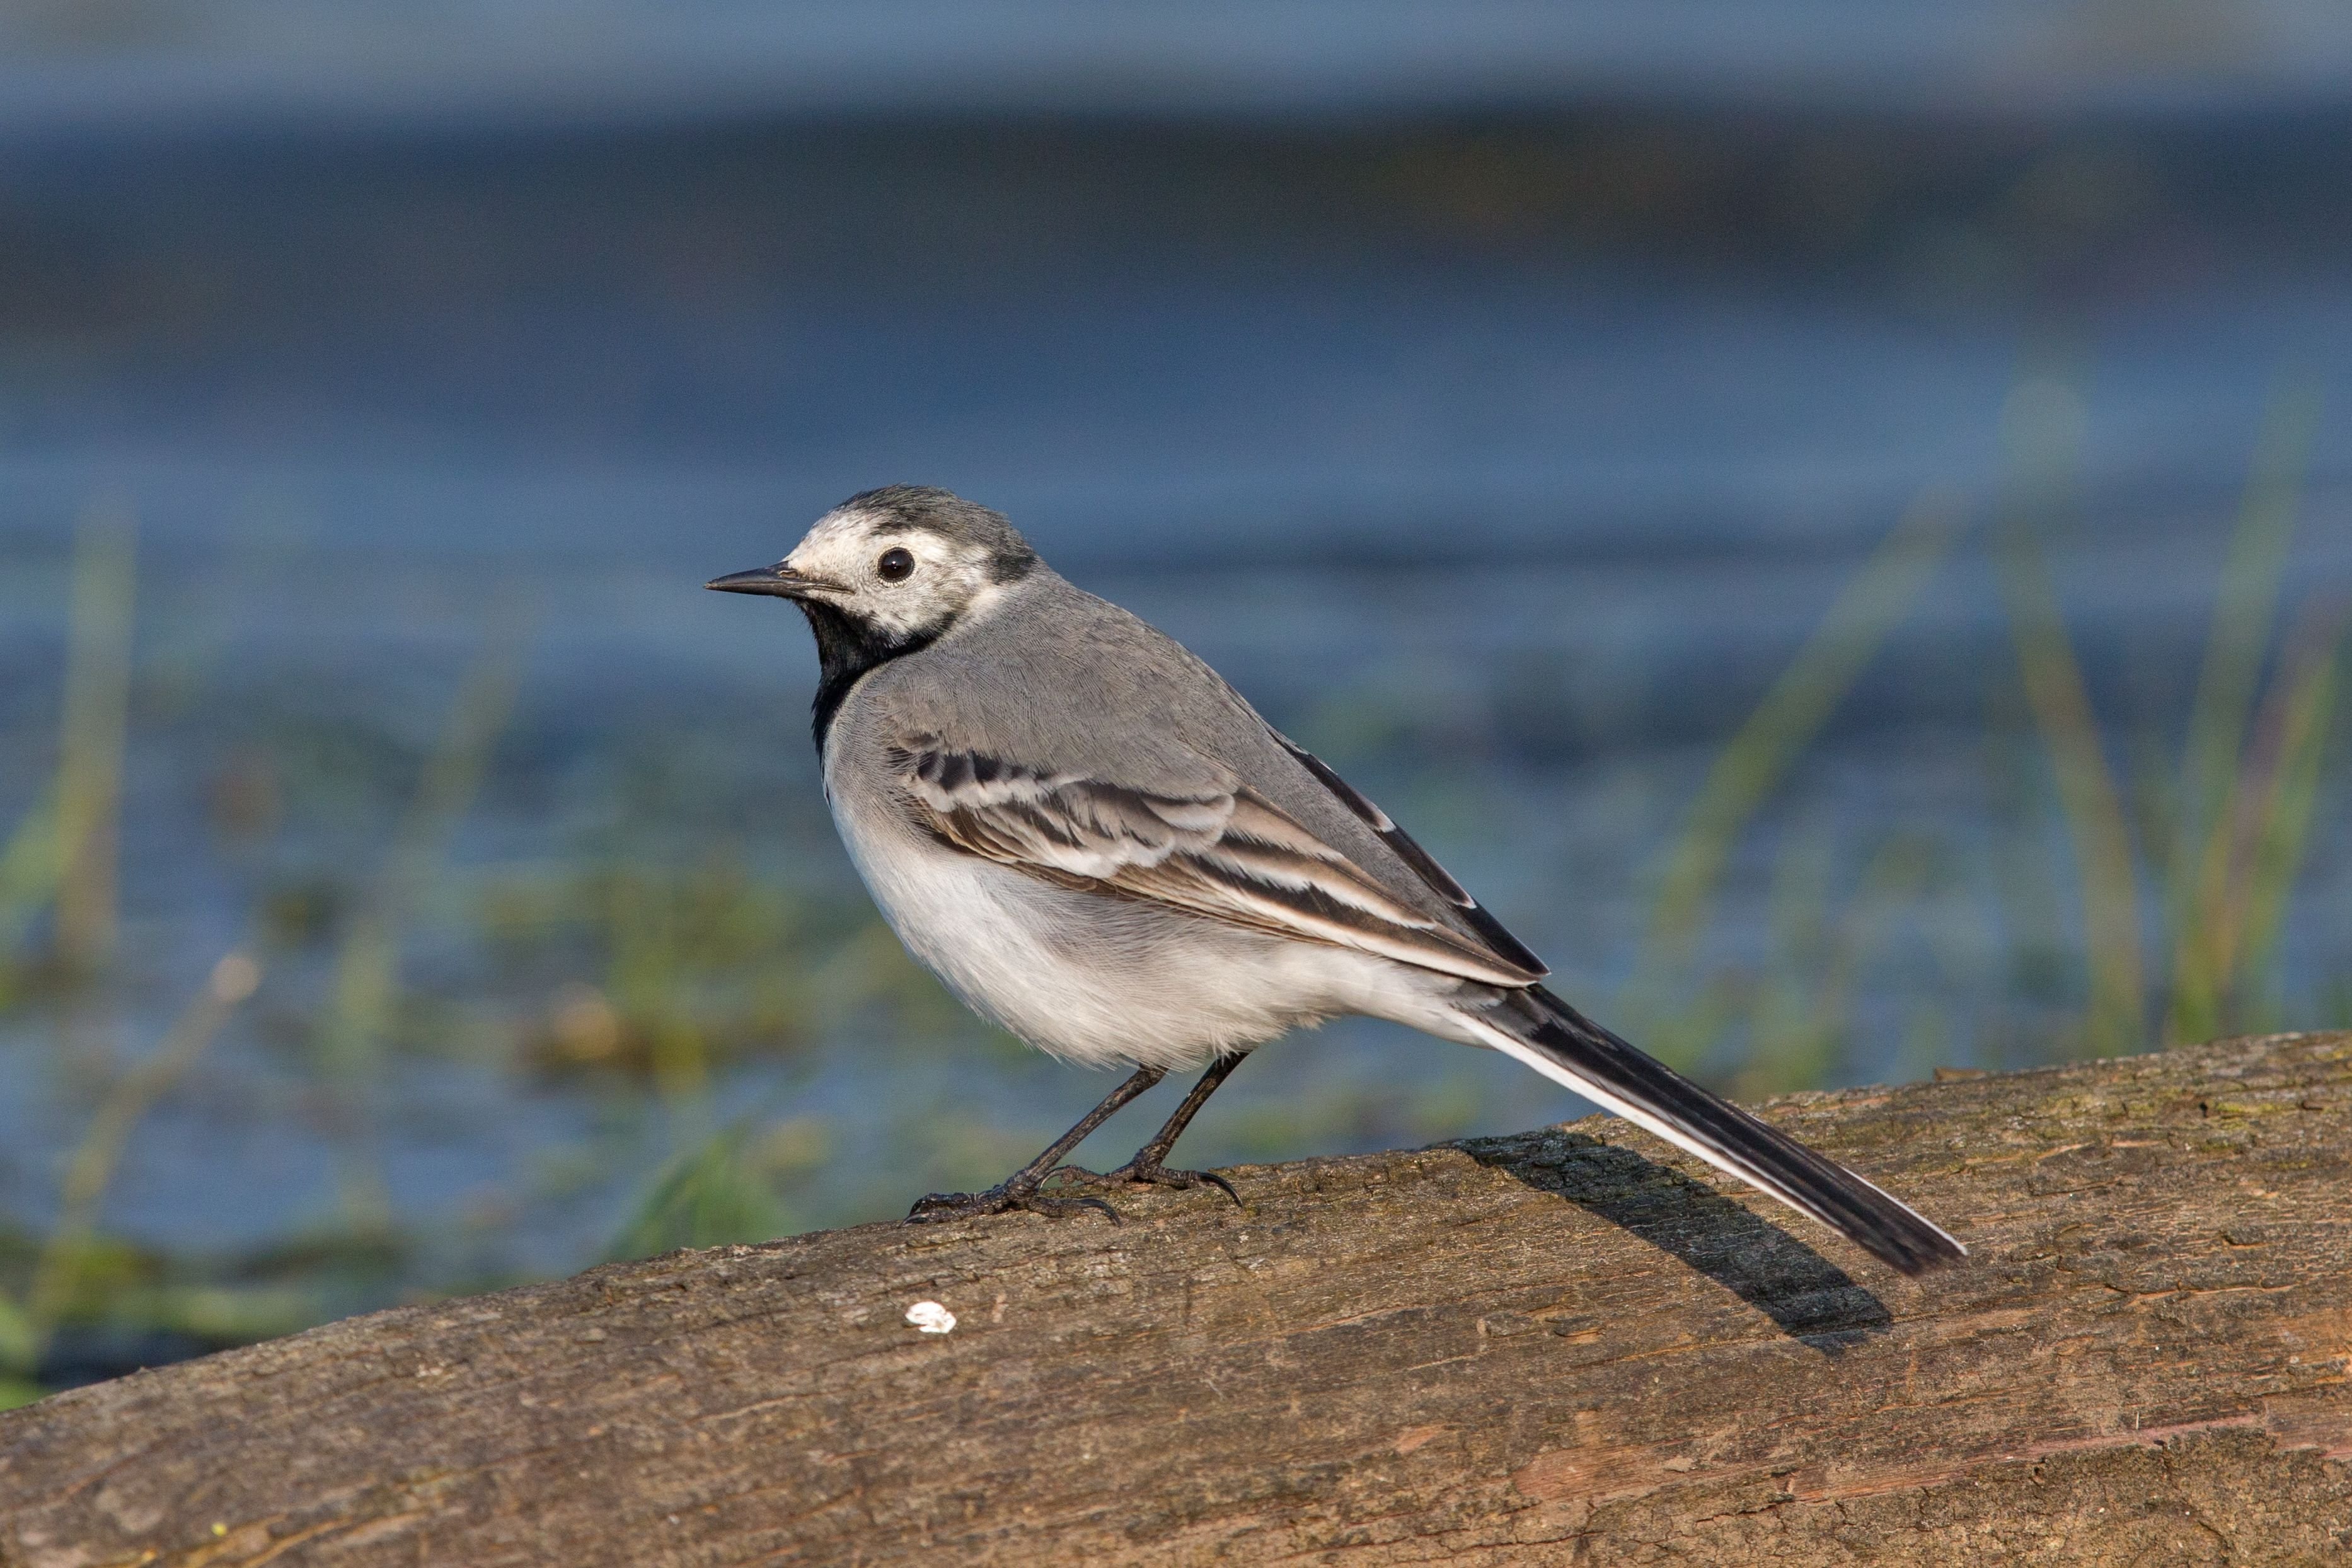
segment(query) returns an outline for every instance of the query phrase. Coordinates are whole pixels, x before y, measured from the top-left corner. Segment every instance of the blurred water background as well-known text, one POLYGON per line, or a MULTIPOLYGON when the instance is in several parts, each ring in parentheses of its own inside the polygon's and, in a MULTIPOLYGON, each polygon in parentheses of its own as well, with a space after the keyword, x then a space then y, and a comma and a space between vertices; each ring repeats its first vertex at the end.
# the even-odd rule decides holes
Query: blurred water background
MULTIPOLYGON (((1109 1087, 983 1030, 903 957, 859 890, 823 810, 805 721, 814 660, 797 616, 698 584, 775 558, 834 500, 893 479, 944 484, 1008 511, 1063 572, 1172 632, 1401 818, 1556 967, 1560 988, 1678 1063, 1742 1095, 2053 1060, 2231 1030, 2352 1023, 2352 872, 2337 688, 2352 569, 2352 26, 2336 6, 2246 0, 1956 5, 1899 16, 1863 5, 688 5, 11 0, 0 8, 0 1393, 13 1397, 395 1300, 571 1270, 603 1258, 895 1215, 920 1193, 995 1181, 1109 1087)), ((1519 1129, 1586 1109, 1501 1059, 1355 1022, 1266 1050, 1186 1136, 1187 1163, 1301 1156, 1519 1129)), ((1173 1101, 1164 1089, 1084 1152, 1116 1163, 1173 1101)))

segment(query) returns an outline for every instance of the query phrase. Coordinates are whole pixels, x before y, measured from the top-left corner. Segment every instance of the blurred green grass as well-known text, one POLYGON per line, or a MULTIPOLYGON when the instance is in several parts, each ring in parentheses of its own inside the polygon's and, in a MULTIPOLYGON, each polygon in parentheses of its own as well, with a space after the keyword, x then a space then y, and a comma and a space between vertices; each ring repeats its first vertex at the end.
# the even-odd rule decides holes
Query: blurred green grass
MULTIPOLYGON (((249 921, 150 1051, 120 1060, 93 1026, 118 981, 117 849, 132 669, 136 531, 122 508, 99 506, 79 533, 57 772, 0 848, 0 1010, 42 1020, 95 1087, 45 1233, 0 1233, 0 1405, 37 1395, 65 1336, 114 1331, 200 1349, 281 1332, 399 1290, 417 1247, 382 1176, 380 1080, 394 1057, 442 1056, 559 1083, 608 1086, 618 1102, 650 1106, 647 1135, 665 1152, 609 1236, 609 1258, 769 1237, 807 1222, 806 1184, 843 1150, 842 1130, 803 1108, 721 1106, 719 1084, 733 1063, 811 1058, 855 1025, 917 1038, 984 1038, 863 906, 773 875, 733 844, 674 855, 625 830, 549 862, 455 863, 450 853, 512 712, 528 625, 494 629, 455 690, 373 866, 257 880, 249 921), (251 996, 257 1034, 286 1040, 334 1134, 334 1200, 315 1229, 253 1257, 196 1258, 135 1246, 105 1231, 106 1196, 150 1110, 201 1076, 207 1047, 251 996), (457 1007, 408 973, 422 928, 450 929, 506 994, 543 997, 539 1005, 457 1007)), ((1839 1080, 1860 1058, 1864 981, 1897 959, 1998 974, 2009 1007, 1992 1029, 1921 1000, 1901 1023, 1905 1071, 2112 1053, 2226 1032, 2341 1019, 2352 993, 2284 994, 2279 955, 2288 899, 2305 868, 2339 717, 2347 606, 2294 598, 2285 575, 2317 399, 2307 381, 2284 382, 2264 423, 2218 590, 2189 710, 2171 728, 2099 713, 2042 544, 2069 521, 2083 428, 2081 397, 2061 374, 2025 375, 2005 416, 2011 479, 1984 519, 1945 492, 1925 492, 1847 583, 1795 657, 1719 752, 1654 865, 1645 931, 1614 1008, 1630 1033, 1668 1059, 1751 1096, 1839 1080), (1983 751, 2004 815, 1992 843, 1969 844, 1919 824, 1863 841, 1823 822, 1764 832, 1789 779, 1958 552, 1980 537, 1995 567, 2011 659, 1991 680, 1996 712, 1983 751), (1735 866, 1760 852, 1770 858, 1762 926, 1724 943, 1719 906, 1735 866), (1978 890, 1973 926, 1929 914, 1954 887, 1978 890), (1954 1062, 1992 1032, 2006 1040, 1995 1062, 1954 1062)), ((1234 1122, 1234 1147, 1280 1147, 1285 1134, 1437 1136, 1469 1112, 1443 1081, 1418 1099, 1362 1084, 1234 1122)), ((1030 1152, 1023 1139, 969 1116, 908 1106, 940 1180, 988 1180, 1030 1152)), ((256 833, 278 809, 271 784, 231 771, 217 807, 231 830, 256 833)), ((540 1177, 550 1192, 593 1189, 610 1151, 586 1144, 541 1152, 540 1177)), ((505 1282, 459 1268, 446 1289, 505 1282)), ((375 800, 393 767, 366 757, 375 800)))
MULTIPOLYGON (((2035 374, 2013 393, 2004 417, 2011 476, 1992 519, 1990 545, 2011 635, 2015 687, 2040 747, 2023 764, 2011 843, 2000 856, 1993 916, 2011 947, 2017 990, 2038 1000, 2065 999, 2041 1054, 2106 1056, 2179 1040, 2341 1016, 2341 999, 2280 996, 2277 963, 2283 912, 2307 856, 2345 654, 2346 606, 2316 602, 2281 626, 2286 562, 2319 398, 2309 380, 2288 381, 2273 399, 2240 510, 2178 760, 2150 746, 2128 793, 2108 752, 2119 725, 2097 714, 2040 542, 2067 525, 2082 430, 2080 398, 2064 381, 2035 374), (2066 886, 2035 841, 2054 815, 2074 874, 2066 886), (2048 933, 2070 908, 2080 940, 2057 948, 2048 933)), ((1894 938, 1911 896, 1957 874, 1958 847, 1905 834, 1865 847, 1858 877, 1836 884, 1827 846, 1801 835, 1783 845, 1774 875, 1764 959, 1751 967, 1701 969, 1698 941, 1728 858, 1960 536, 1951 500, 1925 496, 1852 580, 1802 650, 1721 753, 1664 853, 1646 941, 1618 1008, 1656 1052, 1679 1065, 1711 1071, 1754 1095, 1834 1079, 1852 1053, 1853 974, 1894 938)), ((1921 1070, 1940 1063, 1958 1030, 1930 1011, 1913 1017, 1902 1057, 1921 1070)))

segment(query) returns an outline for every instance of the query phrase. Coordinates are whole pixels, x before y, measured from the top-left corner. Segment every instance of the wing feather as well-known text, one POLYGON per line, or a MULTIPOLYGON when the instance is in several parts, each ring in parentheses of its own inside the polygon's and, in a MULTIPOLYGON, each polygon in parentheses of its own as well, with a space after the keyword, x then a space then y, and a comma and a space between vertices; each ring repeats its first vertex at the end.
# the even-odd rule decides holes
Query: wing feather
POLYGON ((1349 784, 1327 763, 1277 731, 1273 737, 1321 784, 1366 825, 1435 892, 1455 907, 1498 956, 1528 971, 1533 977, 1540 978, 1549 973, 1548 966, 1471 895, 1433 857, 1398 826, 1379 806, 1349 784))
POLYGON ((907 798, 930 834, 954 847, 1062 883, 1145 900, 1257 930, 1375 952, 1406 963, 1491 984, 1524 985, 1544 971, 1419 910, 1262 796, 1227 778, 1192 790, 1146 790, 1067 772, 1051 773, 951 746, 926 734, 895 748, 891 757, 907 798))

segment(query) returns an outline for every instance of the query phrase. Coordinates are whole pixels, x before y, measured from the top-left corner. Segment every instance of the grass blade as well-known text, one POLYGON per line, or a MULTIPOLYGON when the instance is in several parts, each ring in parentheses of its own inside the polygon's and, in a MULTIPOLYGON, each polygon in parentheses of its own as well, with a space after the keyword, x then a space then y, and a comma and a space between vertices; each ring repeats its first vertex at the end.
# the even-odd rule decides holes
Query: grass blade
POLYGON ((2231 803, 2239 793, 2242 749, 2254 706, 2261 667, 2272 639, 2299 500, 2301 474, 2317 418, 2319 401, 2316 387, 2305 382, 2281 392, 2267 417, 2231 542, 2189 721, 2181 767, 2180 802, 2167 875, 2168 910, 2175 940, 2166 1033, 2171 1040, 2205 1039, 2218 1029, 2235 961, 2232 884, 2240 868, 2238 822, 2231 803))
POLYGON ((656 1177, 646 1194, 615 1237, 607 1252, 608 1261, 637 1258, 684 1247, 698 1247, 772 1240, 790 1228, 790 1217, 768 1184, 751 1169, 747 1158, 748 1121, 722 1130, 680 1153, 656 1177))
POLYGON ((53 900, 63 864, 59 834, 58 795, 54 786, 23 815, 0 854, 0 975, 4 975, 39 915, 53 900))
POLYGON ((2136 864, 2122 800, 2105 758, 2084 677, 2066 629, 2035 527, 2056 515, 2080 441, 2081 411, 2071 391, 2053 381, 2029 380, 2012 394, 2003 421, 2013 472, 2012 491, 2001 508, 1995 530, 1996 564, 2027 703, 2053 767, 2080 880, 2091 974, 2086 1044, 2094 1056, 2112 1056, 2136 1047, 2145 1039, 2146 998, 2136 864))
POLYGON ((2265 418, 2233 532, 2190 714, 2182 760, 2181 866, 2184 870, 2221 813, 2253 707, 2261 666, 2272 636, 2300 500, 2301 480, 2320 408, 2317 385, 2305 380, 2281 390, 2265 418))
POLYGON ((340 1163, 338 1181, 344 1207, 356 1229, 379 1234, 390 1225, 390 1203, 376 1163, 366 1152, 371 1142, 363 1101, 394 1011, 403 932, 478 787, 494 743, 511 709, 520 673, 521 634, 512 631, 499 634, 468 669, 373 887, 338 947, 331 1006, 320 1039, 319 1059, 331 1086, 340 1163))
POLYGON ((119 814, 128 722, 135 582, 135 522, 126 507, 108 504, 91 508, 79 524, 72 579, 69 644, 58 763, 57 827, 58 870, 55 944, 59 967, 68 977, 86 978, 100 973, 111 956, 116 929, 119 814))
POLYGON ((249 955, 238 950, 221 958, 154 1052, 122 1075, 105 1095, 71 1159, 62 1192, 59 1215, 38 1257, 23 1313, 27 1328, 26 1353, 36 1363, 65 1307, 70 1302, 95 1226, 97 1211, 136 1125, 156 1100, 185 1074, 260 981, 260 968, 249 955))
POLYGON ((1962 521, 1956 499, 1938 489, 1923 493, 1843 589, 1801 650, 1718 756, 1669 852, 1636 973, 1626 988, 1626 1009, 1658 1037, 1654 1047, 1687 1058, 1690 1042, 1677 1042, 1662 1000, 1669 991, 1680 993, 1698 933, 1705 927, 1725 864, 1755 815, 1854 685, 1961 535, 1962 521))
MULTIPOLYGON (((2268 978, 2289 895, 2303 866, 2319 789, 2321 766, 2342 676, 2347 610, 2341 605, 2308 616, 2291 641, 2287 662, 2257 728, 2257 743, 2250 765, 2242 773, 2228 809, 2236 849, 2223 926, 2229 943, 2220 973, 2224 994, 2235 998, 2242 1013, 2268 978)), ((2215 1018, 2213 1032, 2219 1032, 2226 1020, 2215 1018)))

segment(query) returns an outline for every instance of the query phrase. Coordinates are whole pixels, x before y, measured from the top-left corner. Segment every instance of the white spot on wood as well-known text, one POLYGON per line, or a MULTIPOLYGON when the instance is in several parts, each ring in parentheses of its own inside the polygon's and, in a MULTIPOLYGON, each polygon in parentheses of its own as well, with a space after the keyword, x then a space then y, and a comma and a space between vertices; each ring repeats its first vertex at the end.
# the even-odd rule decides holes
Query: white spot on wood
POLYGON ((905 1315, 907 1322, 926 1334, 945 1334, 952 1331, 958 1322, 955 1315, 940 1303, 929 1300, 921 1300, 909 1307, 905 1315))

